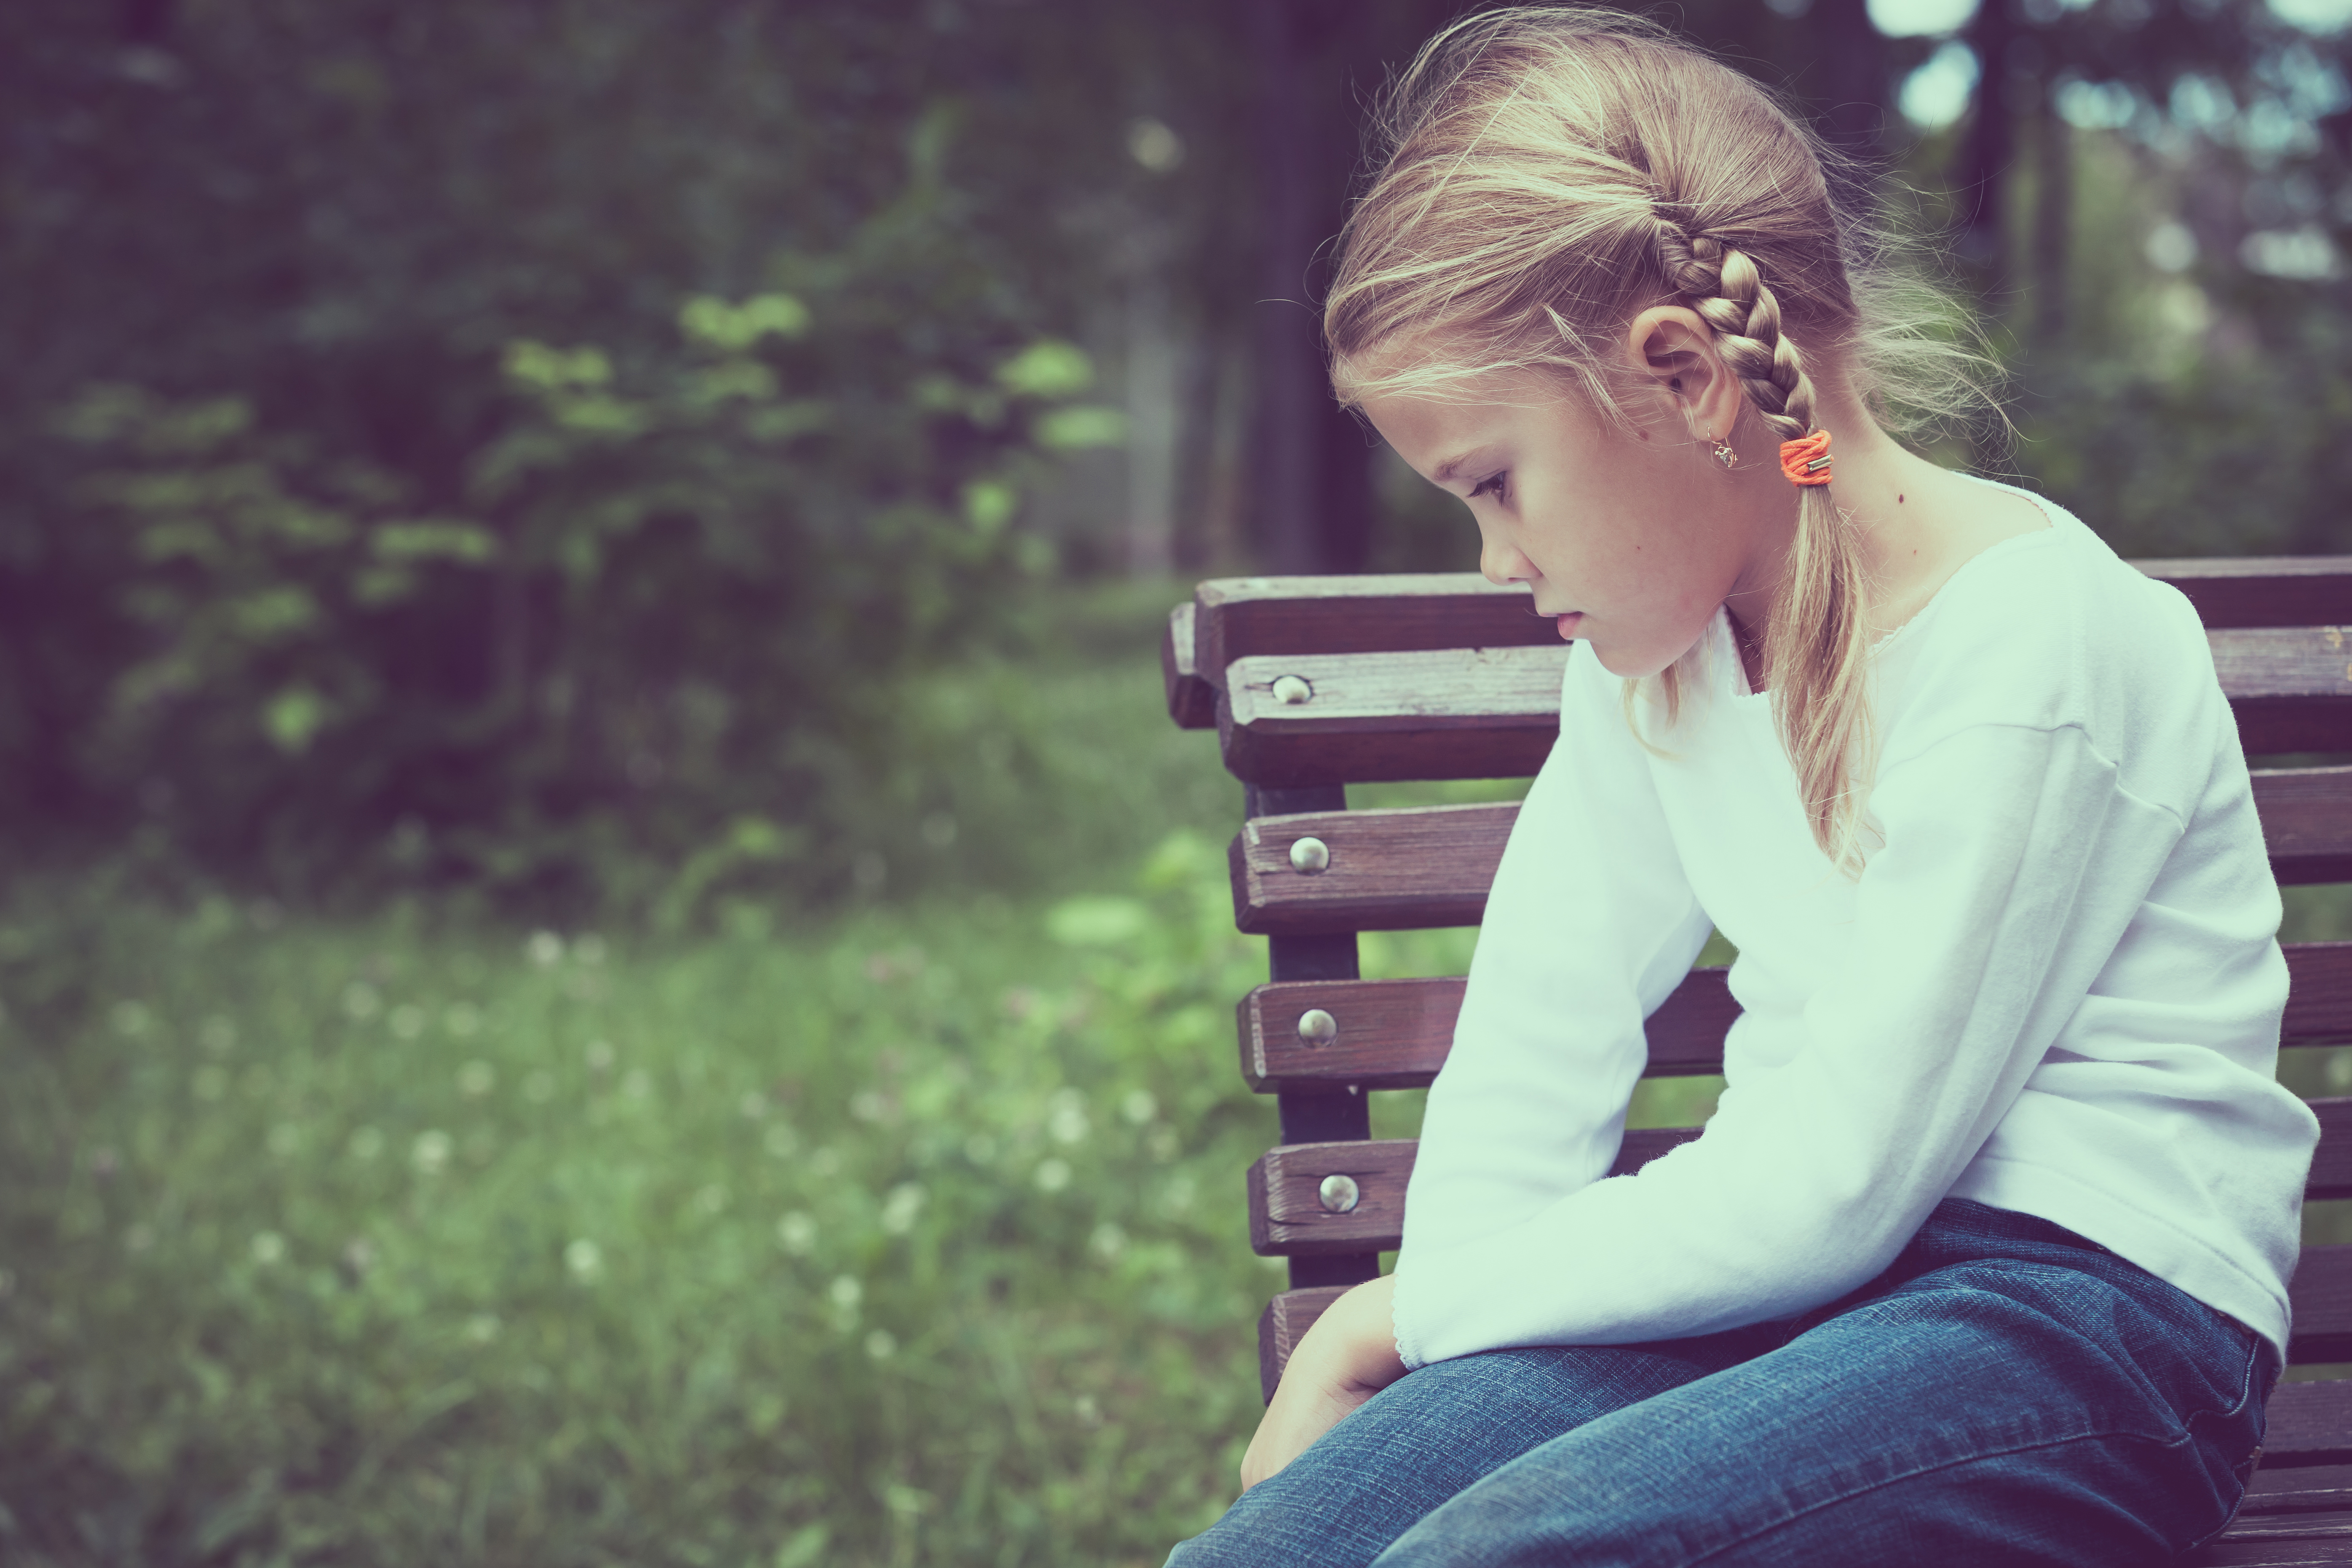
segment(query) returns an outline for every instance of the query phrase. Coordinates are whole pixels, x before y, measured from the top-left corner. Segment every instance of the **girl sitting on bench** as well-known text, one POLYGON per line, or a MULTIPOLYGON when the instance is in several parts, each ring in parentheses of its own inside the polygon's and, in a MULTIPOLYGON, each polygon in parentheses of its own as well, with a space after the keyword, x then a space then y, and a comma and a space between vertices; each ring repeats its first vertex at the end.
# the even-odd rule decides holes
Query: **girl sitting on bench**
POLYGON ((1325 319, 1338 389, 1417 471, 1470 508, 1489 579, 1519 583, 1570 640, 1559 741, 1528 796, 1493 888, 1452 1050, 1430 1093, 1395 1272, 1342 1296, 1300 1342, 1244 1463, 1242 1500, 1170 1559, 1174 1567, 1475 1564, 2148 1564, 2219 1533, 2243 1495, 2288 1334, 2287 1290, 2316 1120, 2273 1075, 2288 976, 2274 938, 2281 913, 2237 736, 2197 616, 2181 595, 2126 565, 2076 518, 2021 490, 1937 468, 1888 436, 1903 411, 1948 412, 1971 363, 1930 329, 1832 188, 1832 155, 1751 81, 1622 13, 1521 8, 1472 16, 1434 39, 1389 96, 1383 163, 1349 222, 1325 319), (1629 1175, 1607 1177, 1644 1054, 1643 1021, 1682 978, 1714 928, 1738 946, 1724 1095, 1704 1135, 1629 1175))

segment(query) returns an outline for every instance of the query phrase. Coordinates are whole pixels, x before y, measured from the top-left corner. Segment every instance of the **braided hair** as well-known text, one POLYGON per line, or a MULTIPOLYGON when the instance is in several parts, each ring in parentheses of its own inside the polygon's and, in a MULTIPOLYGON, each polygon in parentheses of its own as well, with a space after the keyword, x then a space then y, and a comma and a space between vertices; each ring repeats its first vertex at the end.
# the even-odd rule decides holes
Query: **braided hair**
MULTIPOLYGON (((1759 421, 1781 441, 1810 436, 1818 412, 1811 368, 1832 364, 1883 425, 1899 429, 1975 401, 1977 358, 1949 329, 1958 308, 1876 262, 1884 245, 1832 198, 1836 156, 1758 85, 1648 21, 1616 11, 1526 6, 1475 14, 1439 33, 1384 96, 1376 112, 1375 173, 1347 222, 1324 318, 1337 391, 1345 403, 1396 392, 1439 396, 1496 371, 1538 371, 1625 430, 1631 373, 1617 353, 1625 324, 1649 305, 1678 300, 1699 315, 1759 421), (1363 369, 1374 347, 1384 351, 1377 381, 1363 369)), ((1815 840, 1836 865, 1855 872, 1867 758, 1865 586, 1859 551, 1824 482, 1801 488, 1796 537, 1769 616, 1763 663, 1778 730, 1795 772, 1815 840)), ((1651 683, 1671 726, 1683 669, 1628 684, 1629 720, 1637 689, 1651 683)))
MULTIPOLYGON (((1817 759, 1812 777, 1800 777, 1817 842, 1841 864, 1853 861, 1859 813, 1854 780, 1868 737, 1868 710, 1863 688, 1868 644, 1862 559, 1827 485, 1801 488, 1797 530, 1773 609, 1764 678, 1790 757, 1817 759), (1820 649, 1834 650, 1829 659, 1805 656, 1820 649)), ((1779 302, 1751 258, 1708 235, 1688 236, 1671 219, 1660 218, 1656 237, 1661 269, 1713 332, 1716 350, 1739 380, 1760 420, 1782 442, 1800 439, 1815 430, 1815 391, 1800 351, 1782 325, 1779 302)))

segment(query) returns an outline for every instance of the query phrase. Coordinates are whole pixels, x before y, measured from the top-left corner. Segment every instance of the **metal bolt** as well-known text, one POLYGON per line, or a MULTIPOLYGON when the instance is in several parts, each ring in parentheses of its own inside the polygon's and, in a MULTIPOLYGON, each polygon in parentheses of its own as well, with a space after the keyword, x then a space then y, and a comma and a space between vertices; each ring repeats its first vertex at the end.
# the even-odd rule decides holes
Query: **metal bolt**
POLYGON ((1292 843, 1289 852, 1290 862, 1295 870, 1307 874, 1318 873, 1329 865, 1330 856, 1327 844, 1315 837, 1302 837, 1292 843))
POLYGON ((1335 1017, 1325 1009, 1316 1008, 1302 1013, 1297 1022, 1297 1033, 1300 1039, 1309 1047, 1328 1046, 1336 1037, 1337 1026, 1335 1017))
POLYGON ((1296 675, 1283 675, 1272 682, 1272 694, 1276 700, 1286 705, 1299 705, 1309 701, 1313 695, 1313 688, 1307 680, 1296 675))
POLYGON ((1351 1212, 1360 1203, 1360 1190, 1354 1179, 1343 1173, 1331 1173, 1323 1178, 1318 1189, 1319 1201, 1327 1212, 1340 1214, 1351 1212))

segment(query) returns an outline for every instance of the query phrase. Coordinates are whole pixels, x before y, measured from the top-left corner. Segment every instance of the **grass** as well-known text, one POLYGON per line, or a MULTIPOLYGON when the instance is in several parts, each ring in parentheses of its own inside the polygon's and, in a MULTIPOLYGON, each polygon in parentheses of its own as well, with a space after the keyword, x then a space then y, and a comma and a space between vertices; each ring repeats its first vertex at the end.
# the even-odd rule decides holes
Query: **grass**
POLYGON ((1273 1137, 1272 1117, 1229 1074, 1231 999, 1262 971, 1203 889, 1221 856, 1205 838, 1163 843, 1135 893, 960 919, 958 910, 873 911, 821 932, 736 935, 666 947, 546 932, 516 941, 393 917, 368 926, 262 929, 220 902, 181 916, 116 910, 78 932, 86 992, 61 1005, 80 1022, 48 1038, 29 1005, 6 1027, 5 1292, 0 1292, 0 1556, 16 1563, 1150 1563, 1225 1503, 1256 1400, 1248 1323, 1275 1277, 1243 1244, 1239 1172, 1273 1137))
MULTIPOLYGON (((365 920, 316 924, 220 895, 172 904, 78 883, 16 887, 0 909, 0 1562, 24 1565, 496 1563, 654 1565, 1151 1564, 1224 1507, 1258 1407, 1252 1321, 1282 1274, 1246 1251, 1242 1171, 1276 1136, 1271 1104, 1244 1092, 1233 1068, 1232 1003, 1265 973, 1262 944, 1233 933, 1221 847, 1239 808, 1207 737, 1166 727, 1147 654, 1127 646, 1096 658, 956 672, 914 699, 952 717, 1005 692, 1013 742, 954 780, 959 831, 924 837, 981 858, 922 891, 797 923, 719 884, 706 935, 506 930, 461 904, 403 902, 365 920), (969 892, 988 864, 1031 868, 1027 897, 969 892)), ((1460 973, 1473 932, 1366 935, 1367 973, 1460 973)), ((1719 1079, 1645 1084, 1636 1123, 1703 1120, 1719 1079)), ((2290 937, 2352 931, 2352 904, 2327 889, 2290 897, 2290 937)), ((2303 1053, 2289 1079, 2306 1094, 2352 1088, 2352 1053, 2303 1053)), ((1375 1132, 1411 1136, 1420 1096, 1378 1098, 1375 1132)), ((1509 785, 1381 791, 1380 804, 1512 793, 1509 785)), ((2352 1236, 2336 1205, 2313 1205, 2313 1239, 2352 1236)))

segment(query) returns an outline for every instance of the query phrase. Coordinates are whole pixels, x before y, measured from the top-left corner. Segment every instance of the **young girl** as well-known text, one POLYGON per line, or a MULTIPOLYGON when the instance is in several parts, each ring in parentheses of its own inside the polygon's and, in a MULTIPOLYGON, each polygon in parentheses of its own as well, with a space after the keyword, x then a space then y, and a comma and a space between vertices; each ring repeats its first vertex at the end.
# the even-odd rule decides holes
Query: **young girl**
POLYGON ((2273 1079, 2287 974, 2274 938, 2281 912, 2234 729, 2193 609, 2117 559, 2080 521, 2024 491, 1935 468, 1882 431, 1892 393, 1916 401, 1937 351, 1892 313, 1808 133, 1746 79, 1645 24, 1610 13, 1520 8, 1466 19, 1431 44, 1391 97, 1385 163, 1349 221, 1326 318, 1338 388, 1416 470, 1470 507, 1489 579, 1521 584, 1570 640, 1559 742, 1528 795, 1494 887, 1450 1057, 1430 1094, 1396 1271, 1345 1295, 1301 1342, 1244 1463, 1244 1498, 1171 1564, 2157 1564, 2221 1530, 2242 1495, 2282 1357, 2315 1116, 2273 1079), (1714 926, 1738 948, 1724 1094, 1704 1135, 1630 1175, 1610 1177, 1650 1013, 1682 978, 1714 926))

